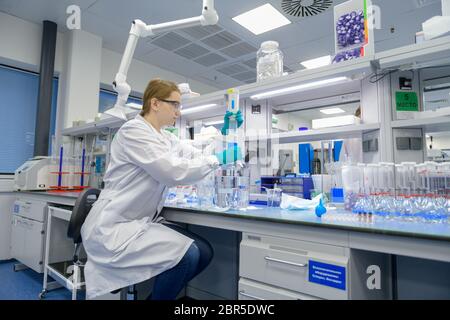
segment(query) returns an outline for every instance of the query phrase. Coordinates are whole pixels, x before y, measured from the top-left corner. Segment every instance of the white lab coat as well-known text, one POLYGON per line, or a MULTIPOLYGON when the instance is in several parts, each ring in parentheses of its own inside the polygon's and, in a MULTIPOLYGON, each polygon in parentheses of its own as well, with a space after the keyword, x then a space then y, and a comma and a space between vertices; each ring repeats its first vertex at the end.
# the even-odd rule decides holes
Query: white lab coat
POLYGON ((215 156, 203 156, 198 150, 186 143, 182 143, 177 137, 166 131, 158 132, 139 115, 134 119, 129 121, 122 126, 112 141, 110 162, 104 178, 105 186, 86 219, 81 231, 84 246, 88 259, 85 268, 87 298, 90 299, 117 289, 147 280, 177 265, 188 249, 193 240, 163 225, 159 216, 164 202, 167 187, 183 184, 191 184, 202 179, 219 165, 215 156), (195 159, 187 159, 193 155, 195 159))

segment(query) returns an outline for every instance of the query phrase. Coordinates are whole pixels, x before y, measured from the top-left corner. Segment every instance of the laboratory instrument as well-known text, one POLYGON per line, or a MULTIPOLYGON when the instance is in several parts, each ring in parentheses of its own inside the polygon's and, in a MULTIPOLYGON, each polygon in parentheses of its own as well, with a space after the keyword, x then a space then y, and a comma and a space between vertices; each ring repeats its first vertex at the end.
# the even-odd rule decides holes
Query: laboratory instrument
POLYGON ((19 191, 44 190, 49 189, 50 185, 50 181, 49 174, 51 162, 51 158, 47 157, 39 156, 40 157, 35 157, 27 161, 22 165, 15 171, 14 180, 14 190, 19 191))
POLYGON ((228 138, 229 141, 231 137, 231 139, 236 140, 237 129, 242 125, 243 121, 241 112, 239 108, 239 89, 231 88, 226 91, 224 98, 225 99, 226 113, 224 117, 224 125, 221 131, 224 136, 231 135, 228 138))
POLYGON ((238 210, 247 208, 249 203, 250 178, 248 169, 244 166, 229 166, 229 167, 217 169, 215 173, 215 188, 214 203, 217 208, 229 208, 238 210))

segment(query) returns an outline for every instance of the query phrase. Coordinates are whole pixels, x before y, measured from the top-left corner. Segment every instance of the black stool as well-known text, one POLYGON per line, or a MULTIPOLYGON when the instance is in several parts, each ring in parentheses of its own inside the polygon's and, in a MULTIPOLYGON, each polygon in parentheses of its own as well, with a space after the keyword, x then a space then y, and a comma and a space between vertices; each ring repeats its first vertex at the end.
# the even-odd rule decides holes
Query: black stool
MULTIPOLYGON (((84 263, 79 260, 79 253, 82 245, 81 230, 83 224, 88 214, 91 209, 93 204, 98 198, 100 194, 100 189, 87 189, 81 193, 77 199, 74 207, 72 213, 67 235, 68 237, 73 239, 75 246, 75 250, 73 258, 74 268, 74 278, 81 277, 80 269, 84 267, 84 263)), ((133 286, 128 287, 128 294, 133 294, 133 299, 137 301, 137 294, 136 290, 135 285, 131 285, 133 286)), ((126 288, 120 288, 120 289, 112 291, 113 294, 117 293, 121 291, 126 288)), ((125 298, 125 293, 121 295, 121 298, 125 298)))
POLYGON ((72 299, 76 298, 76 291, 85 285, 81 280, 83 273, 84 263, 79 258, 82 243, 81 230, 82 226, 86 218, 94 203, 98 198, 101 190, 92 188, 93 189, 87 189, 80 193, 75 203, 75 205, 72 211, 71 217, 68 228, 67 236, 72 239, 75 245, 75 248, 73 256, 73 282, 72 299))

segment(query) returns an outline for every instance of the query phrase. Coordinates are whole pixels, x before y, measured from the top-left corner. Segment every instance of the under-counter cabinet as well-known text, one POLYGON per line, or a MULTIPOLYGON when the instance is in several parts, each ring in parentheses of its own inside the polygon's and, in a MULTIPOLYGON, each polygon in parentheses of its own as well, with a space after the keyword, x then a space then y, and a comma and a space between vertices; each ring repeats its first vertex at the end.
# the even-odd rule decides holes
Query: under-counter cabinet
POLYGON ((239 299, 390 299, 390 264, 388 255, 357 250, 353 250, 343 247, 258 234, 243 233, 240 249, 239 281, 239 299))

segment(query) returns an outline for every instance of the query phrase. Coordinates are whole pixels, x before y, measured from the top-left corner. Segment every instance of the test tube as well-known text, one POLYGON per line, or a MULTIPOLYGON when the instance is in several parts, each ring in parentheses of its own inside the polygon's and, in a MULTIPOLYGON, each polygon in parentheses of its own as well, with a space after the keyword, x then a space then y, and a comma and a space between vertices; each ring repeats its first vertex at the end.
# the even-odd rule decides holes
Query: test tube
POLYGON ((438 163, 436 166, 437 181, 438 193, 441 197, 441 195, 445 195, 445 190, 446 192, 445 185, 446 180, 445 175, 445 164, 443 163, 438 163))
POLYGON ((404 168, 404 186, 406 189, 405 193, 406 191, 407 196, 411 195, 413 190, 415 190, 415 178, 414 180, 415 173, 415 169, 416 163, 414 162, 403 162, 402 164, 404 168))
POLYGON ((379 165, 377 164, 368 164, 366 168, 367 168, 367 186, 369 191, 369 195, 367 203, 368 203, 366 212, 371 213, 375 213, 377 209, 378 201, 377 203, 378 182, 378 173, 379 165))
POLYGON ((450 163, 444 163, 443 165, 444 169, 445 183, 445 191, 447 199, 450 199, 450 163))
POLYGON ((419 195, 424 195, 428 192, 425 191, 427 190, 426 185, 426 176, 427 168, 426 164, 422 163, 423 164, 417 164, 415 167, 415 178, 416 190, 419 195))
POLYGON ((378 165, 376 164, 368 164, 365 171, 366 187, 369 192, 369 195, 374 195, 376 192, 377 183, 376 174, 378 165))
POLYGON ((358 163, 357 166, 358 170, 357 168, 358 181, 359 189, 358 191, 360 195, 364 195, 366 191, 365 190, 365 178, 364 174, 366 166, 366 165, 362 163, 358 163))
POLYGON ((387 167, 385 162, 380 162, 378 172, 378 178, 380 191, 382 195, 386 195, 387 194, 389 190, 388 183, 388 174, 387 167))
POLYGON ((390 196, 391 194, 391 197, 394 193, 395 189, 395 176, 394 178, 395 172, 395 164, 393 163, 388 163, 385 163, 385 167, 387 179, 387 188, 390 196))
POLYGON ((362 163, 358 163, 357 166, 357 172, 358 188, 357 193, 358 191, 358 199, 356 203, 353 211, 357 213, 362 213, 366 212, 367 203, 366 198, 365 182, 364 173, 366 166, 366 165, 362 163))
POLYGON ((423 164, 425 164, 427 169, 426 171, 427 175, 426 178, 427 186, 428 196, 432 198, 434 195, 436 190, 435 187, 436 167, 436 163, 431 161, 428 161, 423 164))
POLYGON ((401 164, 396 164, 395 167, 395 173, 396 189, 396 193, 398 197, 402 197, 403 195, 404 189, 404 166, 401 164))

